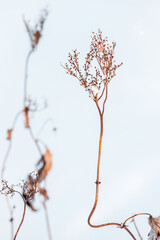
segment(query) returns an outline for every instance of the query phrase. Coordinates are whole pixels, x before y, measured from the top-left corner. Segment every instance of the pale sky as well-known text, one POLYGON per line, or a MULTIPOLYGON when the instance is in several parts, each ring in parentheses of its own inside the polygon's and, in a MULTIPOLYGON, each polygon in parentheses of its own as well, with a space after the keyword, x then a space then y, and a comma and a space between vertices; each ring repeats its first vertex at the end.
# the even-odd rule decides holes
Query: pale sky
MULTIPOLYGON (((104 37, 108 36, 109 42, 116 41, 115 58, 117 63, 123 62, 123 66, 117 70, 117 76, 109 83, 109 93, 104 120, 104 134, 100 172, 100 178, 101 182, 98 206, 93 219, 93 223, 121 222, 131 215, 140 212, 148 212, 156 216, 160 215, 159 203, 160 139, 160 77, 159 73, 160 39, 160 0, 114 0, 110 1, 104 0, 57 0, 53 1, 41 0, 13 0, 0 0, 1 4, 0 15, 0 28, 1 32, 0 45, 0 109, 1 113, 0 132, 0 163, 2 163, 8 144, 6 137, 6 130, 11 127, 15 115, 23 106, 23 93, 24 65, 30 44, 22 19, 29 19, 34 23, 38 17, 40 10, 47 6, 50 11, 39 46, 31 58, 29 67, 28 92, 38 102, 42 103, 45 97, 48 101, 48 108, 32 117, 32 124, 35 134, 38 132, 45 120, 49 118, 53 119, 45 128, 41 137, 48 145, 53 155, 53 168, 49 175, 47 187, 50 197, 48 204, 53 240, 99 240, 131 239, 126 231, 111 227, 100 229, 92 229, 87 224, 87 219, 94 202, 99 133, 99 116, 95 105, 78 81, 71 76, 67 75, 60 65, 67 61, 68 52, 76 48, 80 51, 82 63, 89 48, 91 33, 101 29, 104 37), (57 133, 52 132, 53 127, 57 127, 57 133)), ((17 123, 12 149, 5 174, 10 183, 16 183, 25 178, 28 172, 32 172, 39 156, 27 131, 24 127, 24 120, 22 116, 17 123)), ((48 239, 43 208, 38 213, 34 213, 27 209, 25 220, 17 239, 30 240, 35 239, 44 240, 48 239)), ((10 240, 9 215, 4 196, 0 197, 0 220, 1 224, 0 239, 10 240)), ((146 217, 137 217, 137 223, 144 239, 147 239, 147 235, 150 229, 146 217)), ((21 218, 23 205, 18 196, 13 198, 12 202, 16 203, 15 217, 17 226, 21 218)), ((130 229, 134 229, 131 223, 130 229)), ((37 207, 41 208, 40 202, 37 207)))

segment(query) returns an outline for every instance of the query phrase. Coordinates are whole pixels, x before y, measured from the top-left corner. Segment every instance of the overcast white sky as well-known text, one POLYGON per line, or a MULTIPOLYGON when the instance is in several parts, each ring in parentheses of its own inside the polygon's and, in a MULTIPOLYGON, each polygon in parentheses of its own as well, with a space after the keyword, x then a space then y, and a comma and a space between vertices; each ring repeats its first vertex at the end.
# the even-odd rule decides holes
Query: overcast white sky
MULTIPOLYGON (((109 85, 109 95, 106 108, 104 123, 104 134, 100 175, 101 182, 99 199, 99 203, 93 219, 94 223, 102 223, 110 221, 121 222, 132 214, 145 211, 149 212, 155 216, 160 215, 159 201, 160 197, 159 189, 160 153, 160 76, 159 72, 160 40, 160 0, 136 0, 83 0, 79 1, 75 0, 33 0, 13 0, 0 1, 0 29, 1 33, 0 42, 0 110, 1 114, 0 129, 0 163, 2 163, 8 144, 6 140, 6 130, 10 128, 15 115, 22 107, 23 95, 24 62, 30 46, 29 40, 22 19, 23 14, 27 18, 35 22, 41 9, 48 6, 50 10, 41 41, 37 50, 32 56, 29 67, 28 92, 33 98, 41 102, 45 96, 48 100, 48 109, 32 117, 32 125, 36 134, 47 118, 53 118, 53 123, 49 122, 41 136, 49 146, 53 154, 53 167, 49 176, 48 187, 50 198, 48 205, 53 237, 54 240, 113 240, 118 239, 129 240, 129 236, 125 231, 112 227, 100 229, 91 229, 87 224, 87 218, 94 201, 99 129, 99 117, 95 105, 84 90, 74 78, 67 75, 60 65, 66 62, 69 51, 76 48, 81 52, 82 62, 89 48, 91 33, 100 28, 103 32, 103 37, 108 36, 110 42, 117 41, 115 56, 117 63, 124 62, 123 66, 117 70, 117 76, 109 85), (54 124, 58 130, 55 134, 52 130, 54 124)), ((23 126, 23 118, 20 118, 14 136, 14 144, 7 164, 6 178, 12 183, 16 183, 25 177, 27 173, 32 171, 39 157, 27 131, 23 126)), ((47 233, 43 209, 34 214, 27 208, 26 219, 17 239, 31 239, 47 240, 47 233)), ((1 224, 0 239, 10 240, 9 215, 3 195, 0 199, 0 220, 1 224)), ((149 230, 146 217, 140 217, 136 220, 145 240, 149 230)), ((11 201, 16 202, 15 216, 17 225, 19 223, 23 206, 20 198, 16 197, 11 201)))

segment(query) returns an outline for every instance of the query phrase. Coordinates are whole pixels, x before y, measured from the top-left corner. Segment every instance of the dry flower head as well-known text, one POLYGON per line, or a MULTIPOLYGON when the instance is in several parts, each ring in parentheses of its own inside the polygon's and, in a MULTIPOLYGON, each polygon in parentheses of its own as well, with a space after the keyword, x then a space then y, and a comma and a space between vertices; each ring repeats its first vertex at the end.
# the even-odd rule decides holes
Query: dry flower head
POLYGON ((99 29, 98 33, 93 33, 91 40, 90 50, 85 59, 85 63, 83 66, 83 74, 82 71, 79 65, 79 53, 76 48, 73 52, 68 54, 68 63, 67 63, 63 66, 62 67, 67 70, 66 71, 68 75, 69 74, 75 77, 79 80, 81 85, 85 88, 85 90, 89 92, 89 96, 94 99, 97 98, 102 86, 102 84, 104 88, 111 80, 116 74, 116 69, 120 67, 122 63, 118 65, 115 64, 114 55, 114 51, 117 43, 113 42, 110 46, 107 38, 105 38, 103 40, 102 33, 99 29), (93 71, 93 63, 96 59, 97 66, 94 66, 94 74, 93 71))
POLYGON ((31 45, 32 49, 36 49, 34 48, 38 45, 40 38, 41 38, 44 25, 45 22, 48 15, 48 11, 47 9, 43 9, 41 12, 40 16, 37 22, 34 27, 31 27, 31 26, 28 21, 27 22, 24 18, 24 22, 26 27, 27 32, 28 32, 31 43, 31 45))

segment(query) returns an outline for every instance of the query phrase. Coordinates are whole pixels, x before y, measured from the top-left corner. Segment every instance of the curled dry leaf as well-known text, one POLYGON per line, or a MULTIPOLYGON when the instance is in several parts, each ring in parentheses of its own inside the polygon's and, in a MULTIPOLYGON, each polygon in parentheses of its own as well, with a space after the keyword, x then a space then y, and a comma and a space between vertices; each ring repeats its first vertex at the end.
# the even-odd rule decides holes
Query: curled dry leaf
POLYGON ((41 164, 42 162, 43 166, 38 170, 39 182, 40 182, 45 179, 48 174, 48 173, 51 169, 52 165, 52 155, 48 148, 46 148, 46 152, 45 153, 41 158, 37 164, 37 166, 41 164))
POLYGON ((42 177, 44 178, 49 174, 47 173, 51 170, 52 164, 52 155, 50 151, 48 150, 50 149, 46 149, 46 151, 44 157, 44 162, 45 160, 44 166, 42 172, 42 177))
POLYGON ((13 129, 9 129, 7 132, 7 140, 11 140, 12 134, 13 129))
POLYGON ((148 222, 151 227, 151 230, 148 235, 148 240, 160 240, 160 217, 154 218, 151 216, 148 218, 148 222))

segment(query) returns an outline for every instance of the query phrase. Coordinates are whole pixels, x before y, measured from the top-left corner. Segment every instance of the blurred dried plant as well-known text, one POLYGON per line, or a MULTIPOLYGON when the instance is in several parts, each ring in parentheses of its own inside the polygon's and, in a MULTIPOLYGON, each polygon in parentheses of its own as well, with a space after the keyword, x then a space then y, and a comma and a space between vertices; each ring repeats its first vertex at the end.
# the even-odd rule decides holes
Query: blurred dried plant
MULTIPOLYGON (((32 188, 30 182, 22 180, 22 182, 16 185, 13 185, 9 186, 7 181, 6 180, 2 180, 2 188, 0 191, 0 193, 6 195, 4 196, 8 197, 8 195, 12 197, 16 194, 18 194, 20 195, 22 199, 24 204, 24 208, 22 218, 17 230, 14 236, 13 240, 16 240, 18 233, 23 223, 25 216, 26 210, 26 206, 28 203, 28 201, 32 200, 35 194, 39 191, 37 183, 37 176, 36 178, 32 175, 34 174, 29 174, 30 178, 34 179, 34 181, 32 185, 32 188), (21 191, 19 189, 20 187, 21 191)), ((11 218, 10 221, 13 222, 13 218, 11 218)))
MULTIPOLYGON (((9 211, 10 211, 10 219, 12 219, 11 224, 11 239, 13 239, 14 232, 13 223, 14 218, 13 217, 13 205, 12 207, 8 198, 8 195, 12 195, 16 192, 20 194, 25 204, 23 216, 23 221, 25 216, 26 208, 26 204, 35 212, 36 210, 33 205, 33 201, 35 200, 35 193, 39 192, 44 198, 43 205, 45 212, 46 220, 48 231, 48 235, 50 240, 52 239, 51 230, 50 231, 49 221, 46 204, 46 201, 49 197, 46 188, 40 184, 47 178, 48 173, 51 169, 52 165, 52 155, 50 151, 46 145, 43 141, 35 137, 31 126, 30 117, 30 113, 41 111, 47 107, 46 100, 41 108, 39 107, 37 102, 32 100, 32 98, 28 97, 27 93, 28 68, 30 57, 37 47, 42 36, 42 32, 44 27, 44 24, 47 18, 48 14, 48 10, 44 8, 41 12, 38 22, 32 28, 28 21, 24 20, 24 23, 31 42, 31 48, 28 53, 25 64, 24 85, 24 101, 22 110, 17 113, 12 126, 7 132, 7 138, 9 142, 8 148, 4 159, 2 168, 1 173, 1 179, 3 180, 1 193, 3 194, 5 193, 9 211), (40 160, 37 166, 37 171, 36 175, 30 174, 28 175, 28 179, 18 186, 22 189, 22 193, 16 191, 13 185, 9 188, 7 181, 5 181, 4 173, 6 168, 7 161, 11 150, 13 138, 13 131, 15 131, 15 127, 18 119, 21 114, 24 114, 24 118, 25 122, 24 124, 25 128, 29 131, 31 137, 38 151, 40 156, 40 160), (43 155, 42 144, 45 148, 45 152, 43 155)), ((14 238, 15 240, 23 222, 22 220, 19 227, 14 238)))
POLYGON ((30 39, 31 44, 31 48, 33 49, 37 46, 42 35, 43 27, 44 29, 44 24, 47 18, 48 14, 49 13, 47 9, 43 9, 41 12, 40 16, 37 22, 34 26, 34 27, 31 26, 29 22, 24 19, 24 23, 30 39))

